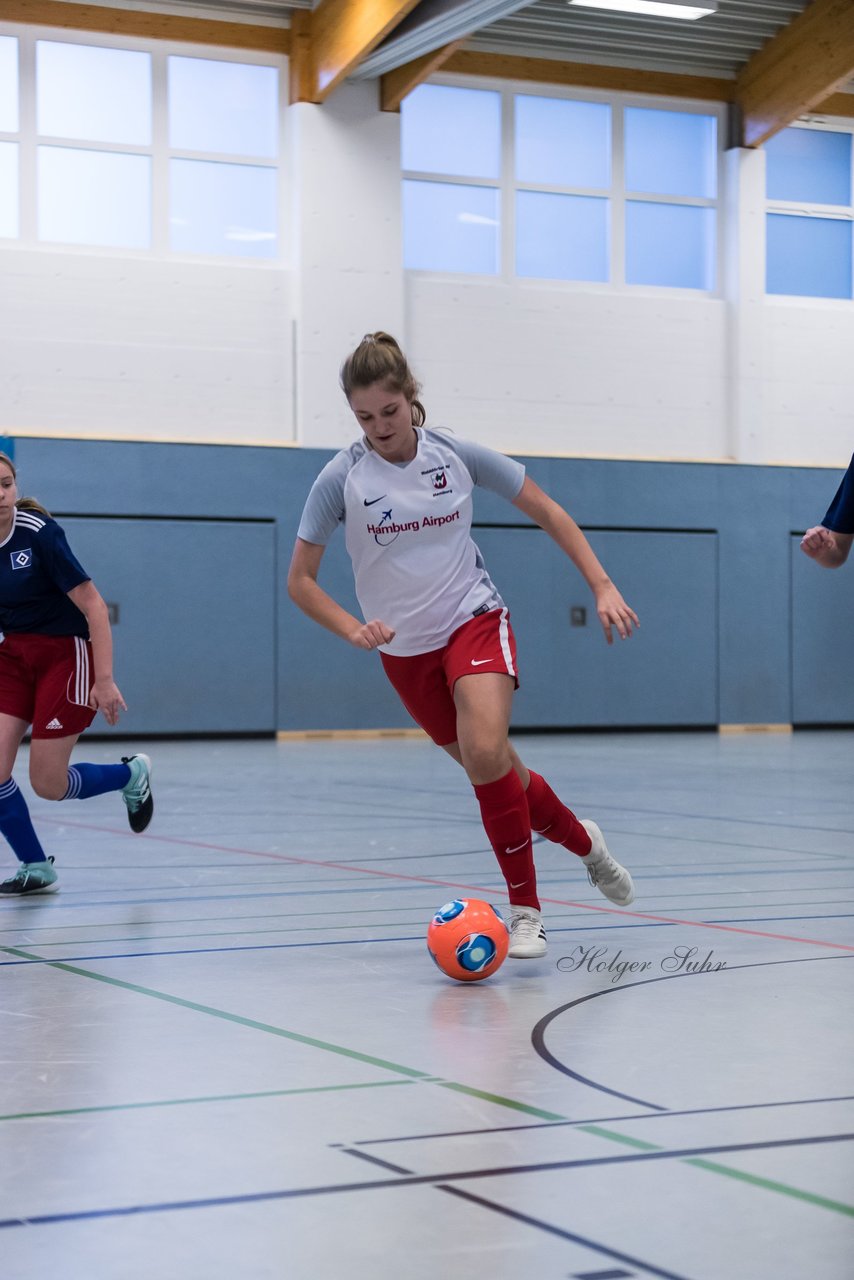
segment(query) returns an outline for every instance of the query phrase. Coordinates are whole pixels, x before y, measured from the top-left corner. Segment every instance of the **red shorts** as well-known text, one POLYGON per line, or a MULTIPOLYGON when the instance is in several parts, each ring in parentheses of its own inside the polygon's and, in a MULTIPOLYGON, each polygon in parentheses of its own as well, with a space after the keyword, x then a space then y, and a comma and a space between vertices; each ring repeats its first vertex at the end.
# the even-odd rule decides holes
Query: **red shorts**
POLYGON ((386 673, 410 715, 438 745, 445 746, 457 741, 456 710, 453 698, 454 685, 461 676, 479 673, 500 673, 512 677, 517 688, 516 646, 507 608, 491 610, 468 621, 454 631, 444 647, 427 653, 408 657, 397 657, 382 653, 381 658, 386 673))
POLYGON ((27 633, 6 634, 0 645, 0 712, 32 724, 32 739, 74 736, 88 728, 96 713, 87 705, 91 686, 92 658, 90 641, 74 636, 55 636, 27 633))

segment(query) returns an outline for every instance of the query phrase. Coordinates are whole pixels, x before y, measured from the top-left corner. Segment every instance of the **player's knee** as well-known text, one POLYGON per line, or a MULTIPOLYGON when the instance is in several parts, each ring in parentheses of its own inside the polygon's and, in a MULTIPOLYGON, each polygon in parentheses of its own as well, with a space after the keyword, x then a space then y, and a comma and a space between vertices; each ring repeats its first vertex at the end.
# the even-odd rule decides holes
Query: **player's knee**
POLYGON ((496 779, 504 775, 511 766, 506 742, 493 743, 485 742, 468 745, 463 754, 463 761, 467 772, 471 778, 479 782, 485 779, 496 779))
POLYGON ((68 780, 66 776, 61 779, 43 775, 31 775, 30 780, 34 791, 40 798, 52 801, 62 800, 68 788, 68 780))

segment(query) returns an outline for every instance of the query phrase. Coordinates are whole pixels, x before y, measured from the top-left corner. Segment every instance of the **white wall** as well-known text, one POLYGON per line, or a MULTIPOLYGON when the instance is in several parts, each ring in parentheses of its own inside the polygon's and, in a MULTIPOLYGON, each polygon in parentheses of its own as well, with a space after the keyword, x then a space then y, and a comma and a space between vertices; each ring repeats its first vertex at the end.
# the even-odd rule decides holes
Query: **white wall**
POLYGON ((407 338, 415 371, 423 383, 428 421, 502 450, 615 457, 718 459, 726 455, 726 307, 720 299, 586 293, 526 284, 463 283, 418 274, 408 280, 407 338))
POLYGON ((795 464, 806 463, 845 467, 854 451, 854 303, 816 302, 814 306, 793 304, 790 300, 776 299, 766 302, 764 320, 763 365, 765 389, 763 411, 768 460, 795 464))
POLYGON ((4 243, 0 248, 0 431, 200 441, 239 441, 339 447, 355 438, 356 426, 337 387, 339 363, 366 331, 384 327, 401 338, 422 383, 430 421, 504 450, 600 456, 846 465, 854 443, 854 303, 765 299, 760 279, 765 246, 760 152, 729 153, 729 186, 726 290, 720 297, 404 274, 401 265, 399 116, 378 111, 376 82, 343 85, 323 107, 306 104, 285 109, 288 265, 208 263, 4 243))
POLYGON ((344 446, 356 438, 357 428, 338 385, 341 362, 367 332, 384 329, 402 337, 404 300, 400 216, 400 116, 378 111, 377 82, 343 85, 324 106, 300 104, 288 109, 289 145, 291 164, 294 288, 295 352, 299 443, 308 446, 344 446))
POLYGON ((13 435, 17 432, 131 438, 282 443, 294 439, 290 330, 291 280, 285 271, 248 267, 4 247, 0 254, 0 431, 13 435))

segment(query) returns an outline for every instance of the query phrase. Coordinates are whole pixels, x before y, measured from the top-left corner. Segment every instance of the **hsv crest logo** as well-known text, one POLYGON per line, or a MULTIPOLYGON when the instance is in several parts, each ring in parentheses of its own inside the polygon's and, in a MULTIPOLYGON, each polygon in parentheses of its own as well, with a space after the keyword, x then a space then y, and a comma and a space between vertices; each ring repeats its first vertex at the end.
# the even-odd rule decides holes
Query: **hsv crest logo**
POLYGON ((10 557, 12 569, 16 570, 30 567, 32 563, 32 552, 30 548, 10 552, 10 557))

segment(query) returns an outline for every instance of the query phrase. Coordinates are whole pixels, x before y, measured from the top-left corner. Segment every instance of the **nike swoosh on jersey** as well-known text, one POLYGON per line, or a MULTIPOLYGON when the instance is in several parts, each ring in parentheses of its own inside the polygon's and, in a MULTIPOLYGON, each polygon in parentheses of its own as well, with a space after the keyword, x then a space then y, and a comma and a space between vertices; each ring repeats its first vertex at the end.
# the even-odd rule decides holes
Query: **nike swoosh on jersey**
POLYGON ((471 665, 476 666, 487 664, 496 661, 493 659, 487 659, 485 660, 471 660, 471 665))
POLYGON ((386 495, 380 495, 380 497, 370 500, 365 499, 363 500, 365 507, 373 505, 377 502, 381 501, 386 495))

